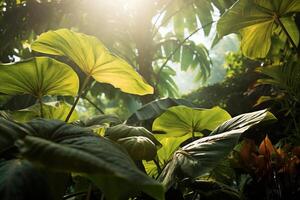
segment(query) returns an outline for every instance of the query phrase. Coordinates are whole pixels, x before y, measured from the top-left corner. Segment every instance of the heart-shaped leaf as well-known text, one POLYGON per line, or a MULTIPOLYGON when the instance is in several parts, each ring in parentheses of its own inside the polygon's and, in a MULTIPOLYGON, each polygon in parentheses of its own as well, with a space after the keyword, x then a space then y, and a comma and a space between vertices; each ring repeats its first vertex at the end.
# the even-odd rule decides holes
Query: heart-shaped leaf
POLYGON ((0 64, 0 92, 6 94, 10 95, 23 94, 29 94, 39 98, 46 95, 65 95, 76 96, 78 91, 79 84, 79 80, 77 75, 72 68, 65 64, 55 60, 51 58, 43 57, 38 57, 27 60, 15 63, 7 64, 0 64))
POLYGON ((167 137, 179 137, 188 134, 191 136, 196 133, 201 133, 201 131, 208 130, 212 131, 214 129, 220 124, 225 121, 232 117, 224 110, 218 107, 215 107, 211 109, 195 109, 184 106, 176 106, 170 108, 164 113, 162 115, 155 119, 152 130, 154 131, 165 132, 167 137))
POLYGON ((109 52, 101 42, 97 38, 65 29, 60 29, 55 31, 50 31, 43 34, 32 44, 31 48, 35 51, 53 55, 65 56, 73 60, 86 75, 92 77, 99 82, 112 84, 114 87, 119 88, 124 92, 140 95, 151 94, 153 93, 153 88, 145 82, 141 76, 125 61, 109 52))

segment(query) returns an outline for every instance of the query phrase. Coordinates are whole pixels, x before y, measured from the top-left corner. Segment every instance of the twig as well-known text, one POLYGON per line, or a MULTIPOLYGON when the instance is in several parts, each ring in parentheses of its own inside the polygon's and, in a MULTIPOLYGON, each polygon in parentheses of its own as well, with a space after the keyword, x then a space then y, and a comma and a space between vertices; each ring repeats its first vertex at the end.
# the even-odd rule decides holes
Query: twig
POLYGON ((86 100, 93 106, 102 114, 105 114, 103 110, 100 108, 87 97, 85 95, 84 99, 86 100))

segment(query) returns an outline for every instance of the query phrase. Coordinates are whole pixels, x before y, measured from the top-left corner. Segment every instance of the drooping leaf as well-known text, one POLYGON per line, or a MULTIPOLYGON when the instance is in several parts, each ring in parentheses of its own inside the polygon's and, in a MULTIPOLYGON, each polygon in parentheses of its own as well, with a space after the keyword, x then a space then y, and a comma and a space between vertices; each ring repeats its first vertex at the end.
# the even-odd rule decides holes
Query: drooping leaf
POLYGON ((128 152, 131 157, 135 160, 153 160, 155 157, 157 153, 157 149, 155 144, 147 137, 141 136, 131 136, 129 137, 121 138, 117 140, 118 143, 124 147, 128 152))
POLYGON ((210 135, 214 135, 233 130, 249 126, 253 126, 261 122, 268 123, 276 121, 276 117, 271 113, 266 110, 261 110, 255 112, 247 113, 239 115, 227 121, 222 124, 211 133, 210 135))
POLYGON ((57 170, 65 172, 73 172, 87 177, 96 183, 104 193, 108 199, 117 199, 129 196, 137 192, 143 191, 153 197, 159 199, 163 199, 163 188, 156 182, 141 172, 135 165, 127 153, 121 147, 106 139, 95 135, 91 130, 64 123, 60 121, 39 119, 27 123, 26 128, 29 134, 25 138, 18 140, 17 144, 23 157, 33 162, 53 170, 57 170), (122 188, 116 192, 115 187, 107 187, 114 184, 122 188))
POLYGON ((44 57, 37 57, 28 60, 10 64, 0 64, 0 92, 6 94, 10 95, 25 94, 29 94, 34 96, 39 97, 47 95, 65 95, 76 96, 78 91, 79 84, 79 80, 76 74, 72 69, 72 68, 65 64, 50 58, 44 57))
POLYGON ((298 46, 299 38, 299 33, 298 29, 293 18, 287 15, 296 12, 300 12, 299 2, 296 0, 276 0, 278 1, 266 0, 263 1, 259 0, 250 1, 244 0, 239 0, 229 9, 224 13, 218 22, 217 28, 220 38, 230 33, 234 33, 241 31, 242 38, 241 47, 244 55, 251 58, 265 58, 269 51, 271 46, 271 39, 272 35, 277 33, 278 29, 283 30, 282 24, 292 38, 293 42, 298 46))
POLYGON ((125 61, 109 52, 106 48, 97 38, 65 29, 60 29, 55 31, 51 31, 44 33, 32 44, 31 48, 35 51, 53 55, 65 56, 73 60, 82 71, 88 76, 92 77, 99 82, 112 84, 114 87, 119 88, 124 92, 140 95, 151 94, 153 93, 153 88, 145 82, 141 76, 125 61))
POLYGON ((117 141, 123 138, 135 136, 140 136, 145 137, 151 140, 158 148, 162 146, 161 145, 160 142, 156 139, 152 133, 146 129, 142 127, 138 127, 123 125, 125 124, 122 124, 107 128, 106 132, 105 133, 105 137, 106 137, 114 141, 117 141))
POLYGON ((201 131, 208 130, 212 131, 214 129, 220 124, 225 121, 231 118, 229 114, 224 110, 218 107, 215 107, 211 109, 195 109, 183 106, 170 107, 164 114, 155 119, 152 130, 155 131, 165 132, 166 136, 179 137, 187 134, 191 135, 195 133, 201 133, 201 131))
POLYGON ((173 184, 176 178, 181 178, 188 177, 195 178, 203 175, 210 172, 230 153, 237 143, 242 133, 243 133, 253 126, 257 124, 267 118, 268 112, 265 110, 240 115, 225 122, 213 131, 210 136, 199 139, 191 143, 184 146, 180 149, 175 152, 171 161, 166 166, 161 174, 158 179, 160 181, 168 188, 173 184), (185 177, 178 177, 180 173, 185 177))
MULTIPOLYGON (((195 141, 183 147, 175 152, 172 158, 171 162, 168 163, 159 177, 158 180, 162 182, 165 187, 168 188, 173 184, 177 177, 179 172, 183 173, 185 177, 190 177, 195 178, 210 172, 221 161, 228 155, 237 143, 239 138, 241 134, 249 128, 249 126, 243 128, 230 131, 220 134, 212 136, 205 137, 195 141)), ((183 176, 178 178, 184 178, 183 176)))
MULTIPOLYGON (((43 103, 43 118, 48 119, 55 119, 64 121, 66 117, 70 111, 71 107, 70 105, 64 102, 60 102, 56 101, 57 102, 53 102, 43 103)), ((40 104, 36 104, 32 106, 31 107, 14 112, 12 114, 13 119, 20 122, 27 122, 33 119, 41 117, 40 114, 40 104)), ((68 122, 72 122, 78 120, 79 117, 77 112, 75 111, 74 111, 71 116, 68 122)))

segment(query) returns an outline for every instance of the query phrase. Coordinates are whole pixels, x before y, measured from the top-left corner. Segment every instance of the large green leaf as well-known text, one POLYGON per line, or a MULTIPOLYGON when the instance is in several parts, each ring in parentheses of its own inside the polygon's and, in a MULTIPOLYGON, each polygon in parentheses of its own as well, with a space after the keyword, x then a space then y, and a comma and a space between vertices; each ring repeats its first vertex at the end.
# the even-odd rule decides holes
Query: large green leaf
POLYGON ((172 159, 166 166, 161 174, 158 179, 160 181, 168 188, 173 184, 177 177, 178 178, 190 177, 195 178, 203 175, 213 170, 221 161, 225 159, 232 150, 237 143, 242 133, 262 121, 269 118, 266 110, 240 115, 236 117, 225 122, 213 131, 213 135, 199 139, 191 143, 184 146, 180 149, 175 152, 172 159), (182 177, 178 177, 180 173, 182 177))
POLYGON ((156 139, 152 133, 146 129, 142 127, 140 127, 128 126, 123 124, 119 124, 119 125, 114 126, 107 129, 104 136, 114 141, 118 141, 120 139, 128 137, 137 136, 142 136, 147 138, 151 140, 158 148, 162 146, 161 145, 160 142, 156 139))
POLYGON ((214 135, 233 130, 249 126, 253 126, 259 123, 271 123, 277 120, 275 116, 270 112, 269 112, 266 110, 259 110, 261 111, 252 112, 239 115, 225 122, 216 128, 210 135, 214 135))
POLYGON ((64 123, 60 121, 47 120, 43 119, 37 119, 25 124, 26 129, 29 134, 25 138, 18 140, 17 144, 23 157, 33 162, 46 167, 49 169, 65 172, 73 172, 89 178, 95 182, 105 194, 108 199, 115 199, 126 198, 134 193, 142 191, 157 199, 163 199, 163 190, 162 186, 141 172, 136 166, 127 153, 121 147, 105 138, 96 136, 91 130, 64 123), (121 188, 115 191, 115 187, 109 187, 107 186, 116 184, 121 188))
POLYGON ((2 199, 9 200, 20 200, 37 199, 54 200, 58 200, 62 199, 62 197, 66 190, 67 181, 69 181, 69 176, 64 173, 51 172, 44 170, 38 168, 28 161, 24 160, 16 159, 10 160, 0 160, 0 195, 2 199))
POLYGON ((43 34, 32 44, 31 48, 35 51, 53 55, 66 56, 75 62, 82 71, 88 76, 92 77, 99 82, 112 84, 114 87, 119 88, 124 92, 141 95, 149 94, 153 94, 153 88, 145 82, 141 76, 126 62, 117 56, 111 54, 97 38, 65 29, 61 29, 54 31, 50 31, 43 34))
POLYGON ((155 119, 152 130, 166 133, 166 136, 171 137, 179 137, 187 134, 191 134, 189 135, 200 133, 205 130, 209 130, 211 131, 217 127, 221 123, 231 118, 231 116, 224 110, 218 107, 215 107, 211 109, 195 109, 184 106, 177 106, 169 108, 164 114, 155 119))
POLYGON ((156 146, 149 138, 142 136, 131 136, 129 137, 121 138, 116 141, 125 148, 131 157, 135 160, 153 160, 157 154, 157 150, 156 146))
POLYGON ((53 198, 52 194, 47 186, 47 181, 45 177, 42 173, 37 170, 31 163, 27 161, 23 161, 15 159, 16 160, 2 161, 0 163, 0 195, 2 199, 9 200, 13 200, 17 199, 20 200, 35 199, 39 199, 52 200, 53 198))
MULTIPOLYGON (((70 112, 71 106, 64 102, 60 102, 56 101, 58 102, 53 102, 43 103, 43 118, 48 119, 55 119, 64 121, 69 112, 70 112)), ((26 122, 31 120, 35 118, 41 117, 40 114, 40 104, 36 104, 28 108, 17 111, 12 113, 12 118, 17 121, 22 122, 26 122)), ((72 122, 78 120, 79 117, 76 111, 74 111, 71 116, 68 122, 72 122)))
POLYGON ((76 74, 72 69, 72 68, 65 64, 50 58, 44 57, 37 57, 25 61, 9 64, 0 64, 0 92, 6 94, 10 95, 23 94, 28 94, 32 95, 36 97, 40 97, 46 95, 67 95, 76 96, 78 91, 79 84, 79 80, 76 74))
MULTIPOLYGON (((245 0, 239 0, 229 9, 224 13, 218 22, 217 28, 220 38, 228 34, 241 31, 242 39, 241 45, 243 54, 251 58, 265 58, 269 51, 271 46, 271 36, 277 32, 279 28, 282 31, 281 23, 280 25, 279 20, 288 32, 295 44, 298 45, 299 39, 299 32, 297 27, 293 18, 288 15, 294 12, 300 12, 299 0, 279 0, 275 1, 269 0, 255 0, 251 1, 245 0)), ((285 40, 288 38, 285 35, 285 40)))

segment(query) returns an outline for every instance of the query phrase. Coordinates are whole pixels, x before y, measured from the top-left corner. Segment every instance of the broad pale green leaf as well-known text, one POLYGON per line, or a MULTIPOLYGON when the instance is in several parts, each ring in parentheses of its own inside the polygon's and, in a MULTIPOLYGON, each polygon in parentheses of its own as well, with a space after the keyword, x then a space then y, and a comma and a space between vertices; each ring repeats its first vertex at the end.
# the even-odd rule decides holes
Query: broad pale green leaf
POLYGON ((109 52, 106 48, 97 38, 83 34, 74 32, 67 29, 61 29, 54 31, 50 31, 43 34, 32 44, 31 48, 35 51, 53 55, 66 56, 75 62, 82 71, 88 76, 92 77, 99 82, 112 84, 114 87, 119 88, 124 92, 140 95, 151 94, 153 93, 153 88, 145 82, 141 76, 125 61, 109 52))
MULTIPOLYGON (((71 107, 70 105, 64 102, 60 102, 56 101, 58 102, 53 102, 43 103, 43 118, 48 119, 55 119, 64 121, 70 111, 71 107)), ((12 113, 12 118, 17 121, 22 122, 27 122, 35 118, 41 117, 40 114, 40 104, 36 104, 28 108, 17 111, 12 113)), ((69 120, 70 123, 79 119, 78 112, 74 111, 71 116, 69 120)))
POLYGON ((184 106, 178 106, 169 108, 164 114, 155 119, 152 130, 154 131, 165 132, 167 137, 179 137, 188 134, 192 137, 192 133, 200 132, 206 130, 211 130, 215 129, 218 125, 232 117, 224 110, 218 107, 215 107, 211 109, 195 109, 184 106))
POLYGON ((271 38, 273 34, 275 34, 278 28, 282 30, 283 28, 279 22, 279 19, 285 28, 291 36, 293 41, 298 45, 299 37, 299 32, 297 27, 295 27, 295 23, 293 17, 287 16, 295 12, 300 12, 299 5, 299 1, 295 0, 278 0, 274 1, 270 0, 255 0, 251 1, 245 0, 238 0, 234 5, 223 14, 218 22, 217 28, 219 36, 222 37, 228 34, 241 31, 242 37, 241 45, 243 54, 248 57, 253 58, 265 58, 269 51, 271 46, 271 38))
POLYGON ((23 157, 35 163, 45 166, 49 169, 65 172, 73 172, 87 177, 96 183, 104 193, 107 199, 115 199, 126 198, 134 193, 142 191, 157 199, 163 199, 163 190, 162 186, 152 179, 144 174, 138 169, 125 150, 118 145, 105 138, 96 136, 91 130, 64 123, 62 121, 39 119, 27 123, 26 128, 29 134, 25 138, 18 140, 17 144, 21 152, 23 157), (121 190, 115 190, 115 187, 106 187, 111 184, 120 185, 121 190))
POLYGON ((117 140, 118 143, 124 147, 128 152, 131 157, 135 160, 153 160, 155 157, 157 153, 157 149, 155 144, 148 138, 143 136, 131 136, 129 137, 121 138, 117 140))
POLYGON ((152 133, 146 129, 142 127, 140 127, 128 126, 123 124, 119 124, 119 125, 114 126, 107 129, 104 136, 114 141, 117 141, 123 138, 135 136, 142 136, 147 138, 151 140, 158 148, 162 146, 161 145, 160 142, 156 139, 152 133))
POLYGON ((78 91, 79 84, 79 80, 76 73, 74 72, 72 68, 65 64, 50 58, 44 57, 38 57, 27 60, 15 63, 7 64, 0 64, 0 92, 6 94, 10 95, 23 94, 29 94, 34 96, 39 97, 47 95, 65 95, 76 96, 78 91))

